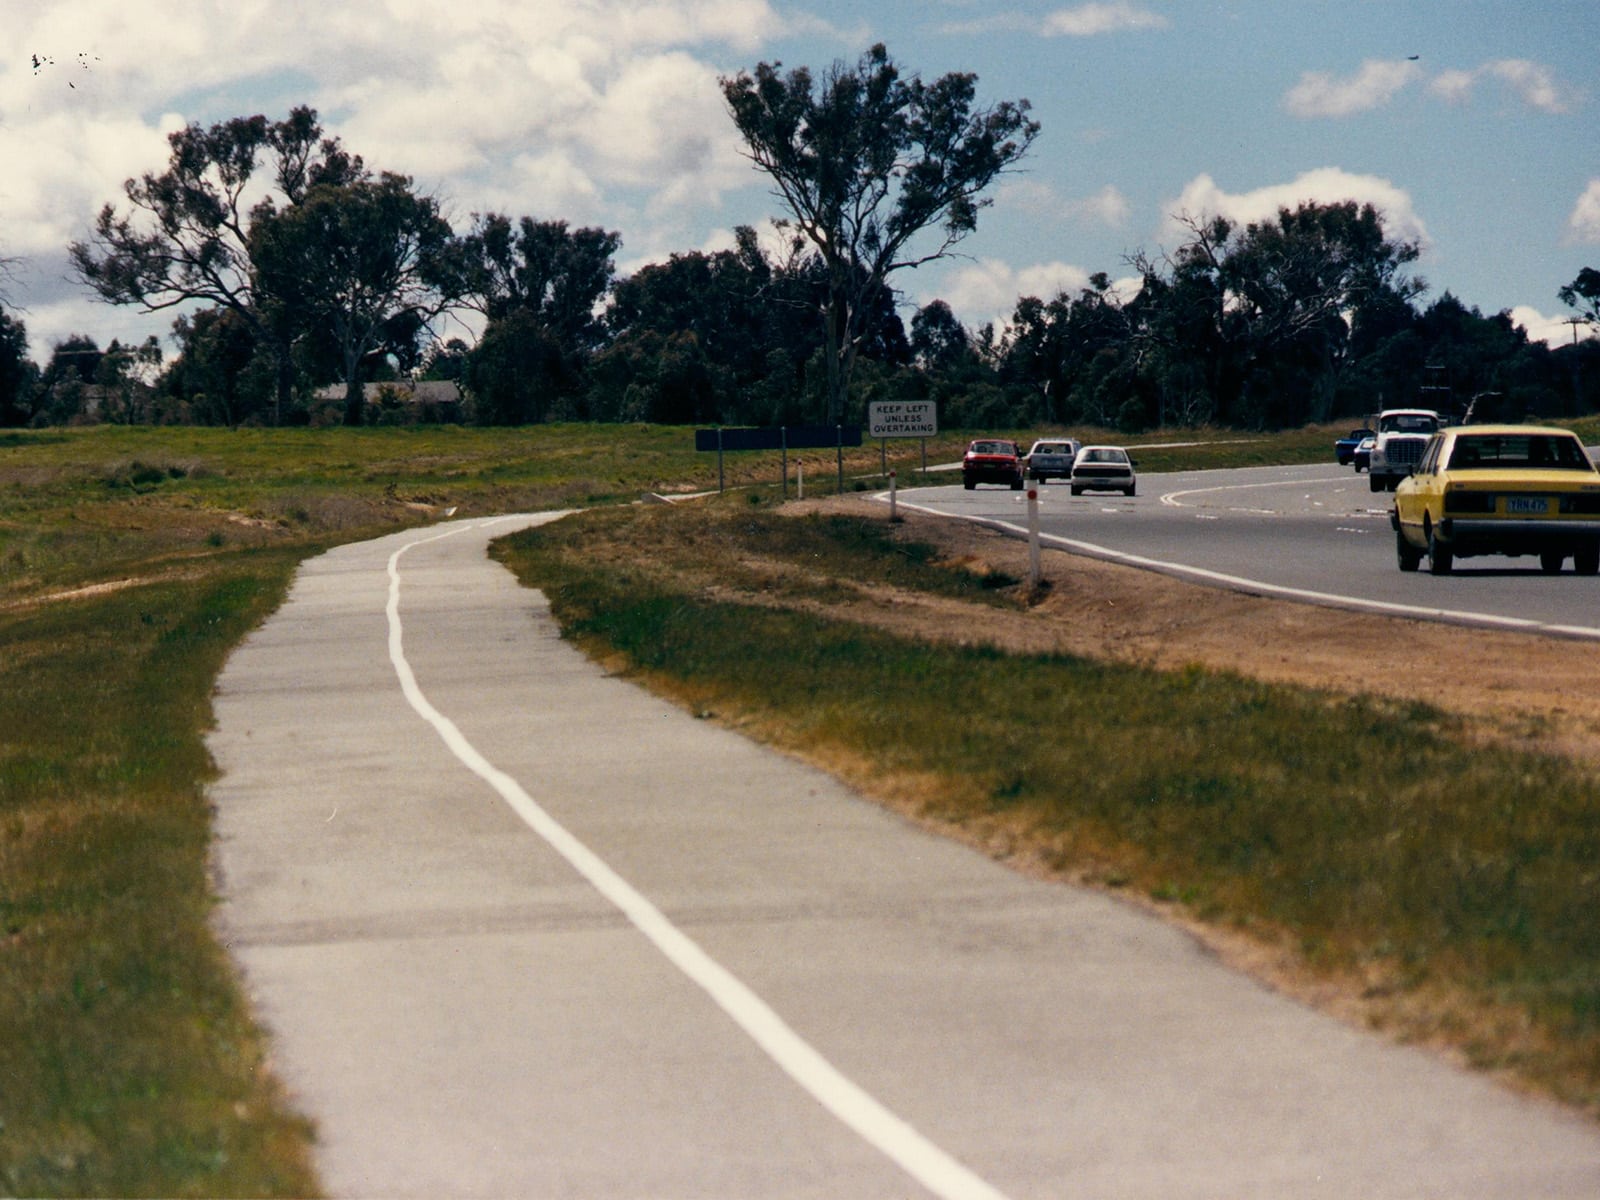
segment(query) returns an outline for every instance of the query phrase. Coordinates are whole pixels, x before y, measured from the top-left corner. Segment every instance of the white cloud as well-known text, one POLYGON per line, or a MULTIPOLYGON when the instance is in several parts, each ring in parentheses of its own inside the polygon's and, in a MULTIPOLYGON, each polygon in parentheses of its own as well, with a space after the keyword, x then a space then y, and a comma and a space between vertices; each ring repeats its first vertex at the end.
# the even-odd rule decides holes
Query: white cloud
POLYGON ((1440 73, 1429 85, 1429 91, 1450 103, 1462 103, 1469 99, 1471 92, 1477 81, 1477 74, 1471 70, 1451 69, 1440 73))
POLYGON ((1045 37, 1091 37, 1127 31, 1164 29, 1170 25, 1166 17, 1122 0, 1109 3, 1088 3, 1051 12, 1041 17, 1012 11, 997 13, 977 20, 947 23, 939 28, 946 35, 969 36, 998 32, 1023 32, 1045 37))
POLYGON ((1130 205, 1125 195, 1113 185, 1107 185, 1090 196, 1075 198, 1064 197, 1053 186, 1031 179, 1014 179, 1002 186, 997 195, 997 203, 1018 208, 1040 218, 1055 221, 1067 221, 1115 228, 1125 225, 1129 217, 1130 205))
POLYGON ((168 151, 165 135, 183 123, 169 116, 149 125, 131 116, 95 119, 73 112, 54 112, 23 124, 0 120, 0 160, 9 165, 0 176, 0 213, 4 213, 5 254, 28 255, 60 251, 68 242, 85 237, 95 215, 104 203, 122 198, 121 183, 165 161, 168 151))
MULTIPOLYGON (((717 86, 720 56, 750 57, 778 35, 836 33, 815 19, 782 17, 768 0, 485 0, 442 5, 430 0, 235 0, 227 5, 179 0, 56 0, 7 14, 6 42, 18 52, 0 61, 0 253, 34 259, 52 278, 63 275, 64 246, 86 235, 101 205, 121 201, 124 179, 166 168, 170 130, 260 112, 277 119, 298 103, 317 108, 325 128, 375 169, 403 172, 443 199, 459 228, 469 212, 495 210, 614 227, 647 244, 684 231, 728 192, 753 183, 717 86)), ((55 298, 70 287, 85 297, 76 326, 111 327, 114 314, 65 281, 45 295, 30 291, 30 334, 66 320, 55 298)))
POLYGON ((1510 87, 1525 103, 1541 111, 1558 114, 1569 112, 1576 99, 1569 88, 1559 82, 1549 68, 1529 61, 1507 59, 1488 64, 1487 71, 1510 87))
POLYGON ((1001 327, 1009 320, 1020 297, 1033 296, 1047 301, 1063 291, 1073 295, 1089 285, 1089 271, 1057 261, 1018 269, 1000 259, 986 258, 962 266, 945 277, 937 291, 920 297, 918 303, 924 305, 936 298, 944 300, 963 323, 973 329, 989 322, 1001 327))
POLYGON ((1386 236, 1429 245, 1429 235, 1407 192, 1381 177, 1348 173, 1341 169, 1329 167, 1307 172, 1288 182, 1233 195, 1222 190, 1208 173, 1200 175, 1186 185, 1179 197, 1165 205, 1165 221, 1160 234, 1164 240, 1183 239, 1189 233, 1178 219, 1186 214, 1192 217, 1221 216, 1241 225, 1275 219, 1280 208, 1293 209, 1303 202, 1336 203, 1347 201, 1373 205, 1381 215, 1386 236))
POLYGON ((1355 76, 1341 80, 1326 72, 1306 72, 1284 98, 1284 103, 1290 113, 1299 117, 1342 117, 1379 107, 1389 102, 1395 94, 1420 76, 1422 72, 1415 62, 1366 60, 1355 76))
POLYGON ((325 125, 372 165, 435 180, 461 175, 486 194, 504 191, 528 157, 563 157, 568 169, 561 195, 693 178, 675 200, 703 199, 730 185, 734 132, 722 109, 716 69, 697 52, 715 45, 746 55, 791 26, 762 0, 478 0, 466 5, 440 5, 427 0, 358 0, 340 5, 242 0, 224 7, 163 0, 134 5, 112 0, 59 0, 8 30, 8 42, 42 56, 39 68, 19 56, 0 64, 0 129, 12 138, 30 130, 48 153, 5 155, 13 197, 52 197, 47 208, 32 200, 22 214, 8 204, 8 223, 85 217, 82 209, 63 200, 46 171, 65 154, 100 193, 107 172, 161 169, 165 147, 152 144, 161 111, 204 123, 259 111, 261 94, 292 95, 275 117, 297 102, 317 107, 325 125), (589 176, 587 186, 569 178, 573 171, 589 176))
POLYGON ((1165 17, 1125 2, 1109 3, 1090 3, 1048 14, 1044 19, 1043 30, 1047 36, 1063 36, 1084 37, 1128 30, 1156 29, 1167 28, 1168 22, 1165 17))
POLYGON ((1519 99, 1530 107, 1546 113, 1561 114, 1572 111, 1580 99, 1577 91, 1560 81, 1548 66, 1524 59, 1503 59, 1485 63, 1471 70, 1454 69, 1441 72, 1429 86, 1434 94, 1451 103, 1466 103, 1482 79, 1497 79, 1519 99))
POLYGON ((1600 244, 1600 178, 1591 180, 1577 202, 1568 220, 1569 240, 1583 244, 1600 244))
POLYGON ((1511 322, 1524 330, 1531 341, 1541 341, 1552 347, 1571 344, 1576 336, 1577 340, 1594 339, 1597 335, 1595 328, 1583 324, 1573 325, 1569 316, 1546 316, 1530 306, 1516 306, 1509 311, 1511 322))

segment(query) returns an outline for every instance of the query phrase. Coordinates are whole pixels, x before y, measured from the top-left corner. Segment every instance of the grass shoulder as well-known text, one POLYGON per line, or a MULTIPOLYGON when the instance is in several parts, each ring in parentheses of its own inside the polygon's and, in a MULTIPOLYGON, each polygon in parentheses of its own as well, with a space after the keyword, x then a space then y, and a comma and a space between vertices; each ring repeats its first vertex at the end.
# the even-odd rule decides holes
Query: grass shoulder
POLYGON ((1102 885, 1200 922, 1279 983, 1408 1039, 1444 1046, 1477 1063, 1600 1114, 1600 927, 1595 926, 1600 792, 1592 765, 1521 747, 1486 747, 1458 714, 1385 697, 1272 682, 1192 663, 1174 670, 1055 649, 998 633, 1028 605, 1017 589, 986 586, 983 565, 946 555, 877 517, 799 516, 730 502, 586 514, 508 539, 498 551, 526 582, 544 590, 569 637, 685 704, 828 768, 887 803, 1045 874, 1102 885))

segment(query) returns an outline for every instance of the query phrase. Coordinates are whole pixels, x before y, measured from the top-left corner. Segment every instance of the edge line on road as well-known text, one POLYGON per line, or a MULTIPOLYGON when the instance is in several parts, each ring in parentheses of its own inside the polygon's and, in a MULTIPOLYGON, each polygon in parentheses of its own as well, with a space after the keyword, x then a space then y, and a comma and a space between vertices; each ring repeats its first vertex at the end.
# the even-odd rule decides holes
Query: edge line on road
MULTIPOLYGON (((1040 534, 1041 542, 1086 556, 1187 579, 1248 594, 1262 595, 1347 610, 1466 626, 1581 640, 1600 640, 1600 628, 1550 624, 1527 619, 1395 603, 1289 587, 1123 552, 1107 547, 1050 534, 1040 534)), ((898 505, 932 516, 982 525, 1012 537, 1027 538, 1027 528, 996 518, 946 512, 932 507, 909 503, 901 496, 898 505)), ((888 493, 878 493, 873 498, 886 503, 888 493)))
POLYGON ((663 913, 537 803, 512 776, 493 765, 424 694, 405 655, 400 606, 400 559, 411 549, 495 522, 468 523, 406 543, 389 556, 387 609, 389 658, 408 703, 435 731, 462 764, 491 787, 525 823, 642 933, 673 965, 706 993, 783 1071, 833 1115, 935 1195, 950 1200, 1006 1200, 1002 1193, 926 1138, 838 1070, 753 991, 680 930, 663 913))

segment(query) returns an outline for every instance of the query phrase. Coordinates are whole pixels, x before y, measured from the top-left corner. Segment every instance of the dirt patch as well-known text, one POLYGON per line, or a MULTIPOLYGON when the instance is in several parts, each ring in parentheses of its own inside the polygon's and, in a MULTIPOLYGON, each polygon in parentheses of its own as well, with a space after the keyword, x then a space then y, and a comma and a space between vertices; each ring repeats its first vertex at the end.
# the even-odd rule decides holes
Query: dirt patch
MULTIPOLYGON (((1196 664, 1268 681, 1420 701, 1462 716, 1475 737, 1600 763, 1600 644, 1359 613, 1232 592, 1048 548, 1042 561, 1047 588, 1027 608, 991 608, 889 589, 859 588, 856 598, 826 605, 837 615, 916 637, 958 643, 986 643, 1015 652, 1059 652, 1163 668, 1196 664)), ((972 523, 908 512, 898 527, 903 537, 937 546, 941 560, 982 574, 991 571, 1026 580, 1029 562, 1025 542, 972 523)), ((888 518, 885 505, 862 496, 785 505, 784 512, 849 511, 888 518)))
POLYGON ((127 577, 99 582, 75 588, 53 591, 6 601, 0 604, 0 612, 20 612, 52 604, 90 598, 142 586, 199 578, 201 573, 196 570, 178 568, 135 577, 127 577))

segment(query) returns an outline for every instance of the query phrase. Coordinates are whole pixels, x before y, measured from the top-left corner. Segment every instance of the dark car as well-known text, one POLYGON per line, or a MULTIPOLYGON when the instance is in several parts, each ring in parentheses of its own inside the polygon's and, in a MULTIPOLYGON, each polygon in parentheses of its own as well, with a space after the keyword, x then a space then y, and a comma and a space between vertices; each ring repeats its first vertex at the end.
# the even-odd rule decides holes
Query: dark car
POLYGON ((969 444, 962 463, 963 486, 970 491, 979 482, 1004 484, 1015 490, 1021 490, 1024 482, 1023 452, 1016 442, 1005 439, 976 439, 969 444))
POLYGON ((1375 440, 1375 436, 1368 436, 1361 439, 1351 457, 1351 464, 1357 474, 1368 469, 1370 465, 1371 450, 1375 440))
POLYGON ((1334 446, 1336 458, 1338 465, 1351 465, 1356 451, 1361 441, 1366 438, 1374 436, 1374 431, 1364 427, 1351 430, 1349 434, 1336 440, 1334 446))

